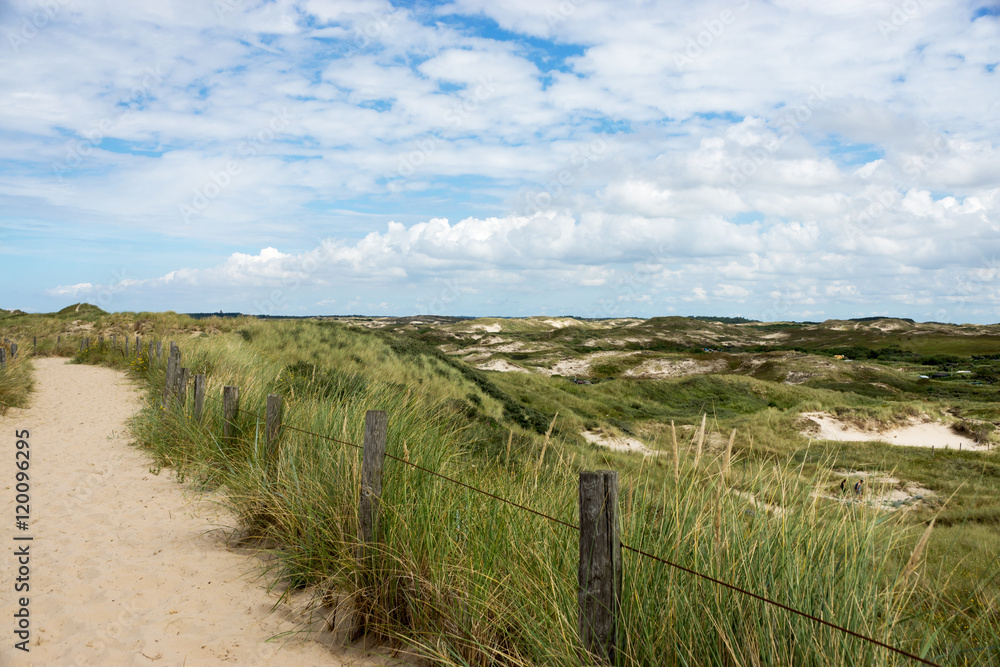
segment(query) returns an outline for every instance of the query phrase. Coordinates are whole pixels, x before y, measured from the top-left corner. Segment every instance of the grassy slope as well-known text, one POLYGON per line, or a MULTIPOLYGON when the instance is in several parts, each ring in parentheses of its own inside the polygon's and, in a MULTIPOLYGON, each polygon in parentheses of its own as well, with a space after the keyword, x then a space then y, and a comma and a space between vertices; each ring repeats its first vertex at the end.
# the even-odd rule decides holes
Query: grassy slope
MULTIPOLYGON (((726 374, 659 381, 612 379, 589 386, 535 375, 484 373, 419 341, 442 342, 441 330, 468 328, 470 323, 445 324, 433 331, 407 325, 374 332, 332 323, 187 320, 179 315, 89 314, 92 330, 180 336, 198 328, 212 335, 182 341, 186 363, 209 375, 209 396, 230 382, 241 385, 243 405, 257 410, 271 390, 286 396, 289 423, 358 441, 365 408, 390 409, 390 451, 574 521, 575 471, 605 466, 621 470, 627 539, 686 562, 759 590, 776 591, 795 604, 825 613, 908 645, 933 627, 929 619, 968 607, 936 642, 943 648, 956 641, 965 646, 996 640, 995 616, 976 616, 997 589, 973 587, 994 565, 983 550, 997 547, 992 505, 985 501, 996 489, 996 463, 979 455, 940 454, 934 461, 919 458, 927 453, 878 445, 808 447, 794 426, 794 416, 803 409, 827 409, 888 418, 913 403, 908 392, 893 400, 837 389, 776 384, 786 360, 749 376, 726 374), (946 493, 959 487, 957 510, 941 517, 947 525, 935 532, 926 580, 915 589, 892 593, 892 583, 919 531, 871 514, 845 520, 841 507, 814 508, 808 498, 809 478, 834 465, 900 471, 946 493), (584 426, 598 424, 662 438, 664 421, 692 424, 706 410, 719 430, 739 427, 731 486, 760 492, 790 508, 790 521, 747 520, 740 498, 719 485, 717 448, 695 470, 685 454, 679 483, 665 458, 643 466, 636 458, 585 445, 578 434, 584 426), (558 409, 554 441, 545 447, 539 434, 558 409), (883 623, 909 609, 921 612, 891 630, 883 623), (957 568, 946 567, 948 552, 968 556, 957 568), (951 575, 949 594, 942 600, 935 593, 951 575), (975 617, 972 630, 960 626, 975 617)), ((575 548, 568 535, 401 468, 390 469, 386 505, 390 517, 385 558, 367 571, 354 563, 352 518, 358 459, 352 452, 294 434, 284 443, 277 484, 266 480, 251 421, 235 451, 221 449, 213 416, 206 428, 155 409, 160 369, 131 364, 131 371, 151 382, 150 406, 136 425, 138 438, 164 462, 228 488, 250 531, 276 544, 291 580, 350 590, 370 608, 372 629, 408 637, 445 661, 474 661, 489 655, 535 662, 573 662, 575 548)), ((718 664, 724 644, 705 631, 705 615, 743 650, 763 652, 776 664, 839 664, 844 661, 878 662, 876 655, 794 621, 797 645, 781 644, 790 628, 788 620, 630 559, 626 587, 644 595, 626 596, 631 662, 655 665, 677 645, 689 647, 695 664, 718 664), (755 647, 765 637, 779 644, 755 647), (662 600, 693 601, 664 606, 662 600)), ((504 319, 502 337, 557 343, 562 354, 582 350, 589 334, 569 328, 550 331, 537 321, 519 322, 513 335, 504 319)), ((20 323, 21 332, 71 331, 71 320, 63 316, 20 323)), ((121 355, 93 350, 86 360, 124 366, 121 355)), ((605 339, 619 333, 603 324, 585 327, 605 339)), ((698 323, 670 336, 681 339, 709 325, 698 323)), ((726 325, 724 336, 740 336, 739 328, 726 325)))

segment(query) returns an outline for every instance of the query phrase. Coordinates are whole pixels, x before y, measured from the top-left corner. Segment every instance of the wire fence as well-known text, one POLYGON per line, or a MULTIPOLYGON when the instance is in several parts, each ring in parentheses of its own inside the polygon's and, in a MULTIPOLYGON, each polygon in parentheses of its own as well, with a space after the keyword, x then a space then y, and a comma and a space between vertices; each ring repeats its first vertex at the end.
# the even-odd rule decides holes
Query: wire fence
MULTIPOLYGON (((922 664, 941 667, 938 663, 814 615, 756 593, 636 547, 620 542, 622 549, 686 573, 800 617, 884 649, 922 664)), ((580 526, 549 515, 545 513, 461 481, 455 478, 419 465, 401 457, 385 452, 386 457, 422 472, 467 489, 475 493, 516 508, 580 533, 580 526)), ((282 424, 281 428, 340 444, 364 451, 364 445, 309 431, 287 424, 282 424)), ((241 409, 240 413, 249 415, 259 420, 266 421, 266 417, 249 410, 241 409)), ((139 356, 143 355, 144 349, 137 344, 137 351, 139 356)), ((205 397, 214 402, 214 397, 205 397)), ((81 351, 88 346, 81 345, 81 351)), ((158 353, 157 362, 161 361, 158 353)))
MULTIPOLYGON (((767 604, 777 607, 821 625, 857 638, 923 664, 940 667, 939 664, 899 648, 779 602, 646 551, 621 542, 623 549, 734 591, 767 604)), ((570 529, 579 532, 580 526, 557 518, 490 492, 468 484, 452 477, 419 465, 405 459, 386 452, 385 456, 398 462, 500 502, 509 505, 570 529)), ((363 445, 308 431, 283 423, 281 428, 352 447, 363 451, 363 445)), ((266 420, 264 416, 248 410, 241 411, 259 420, 266 420)))

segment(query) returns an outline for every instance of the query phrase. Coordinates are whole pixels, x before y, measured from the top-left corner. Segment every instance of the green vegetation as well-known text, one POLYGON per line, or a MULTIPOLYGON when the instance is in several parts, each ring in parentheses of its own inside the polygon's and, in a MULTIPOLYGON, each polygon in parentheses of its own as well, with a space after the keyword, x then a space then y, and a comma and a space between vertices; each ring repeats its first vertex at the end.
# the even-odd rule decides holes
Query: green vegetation
MULTIPOLYGON (((149 400, 133 424, 135 439, 156 461, 223 493, 240 521, 242 540, 272 550, 287 586, 311 588, 322 602, 348 594, 362 614, 365 630, 443 664, 577 664, 575 533, 394 461, 387 461, 379 551, 359 563, 356 510, 361 454, 353 447, 289 430, 283 434, 279 459, 269 461, 262 444, 259 418, 268 392, 285 397, 287 425, 360 444, 366 409, 389 411, 388 453, 575 524, 577 472, 608 468, 620 471, 624 542, 945 664, 995 664, 1000 637, 996 565, 1000 551, 1000 460, 995 452, 935 451, 873 443, 814 442, 802 434, 801 412, 826 411, 856 425, 890 425, 927 414, 985 442, 996 442, 996 388, 986 376, 997 362, 996 331, 985 326, 968 331, 888 320, 779 325, 670 318, 595 321, 549 318, 467 320, 426 318, 259 321, 250 318, 192 319, 174 314, 73 314, 0 319, 0 330, 26 335, 80 335, 135 334, 180 342, 184 365, 208 376, 208 413, 200 425, 182 410, 160 408, 163 367, 93 343, 77 360, 125 368, 146 386, 149 400), (933 495, 906 501, 906 511, 888 512, 860 501, 833 499, 842 471, 881 473, 926 487, 933 495), (585 429, 639 438, 663 455, 647 458, 588 444, 580 434, 585 429), (235 443, 221 443, 221 386, 240 386, 242 415, 235 443), (496 373, 476 368, 497 358, 540 372, 496 373), (925 380, 918 376, 942 367, 975 372, 925 380), (702 455, 695 432, 704 413, 710 424, 702 455), (929 520, 936 519, 926 550, 912 556, 929 520), (669 422, 680 435, 675 470, 669 422), (858 349, 850 361, 833 358, 845 348, 858 349), (725 447, 732 428, 737 430, 730 458, 725 447), (947 354, 956 358, 933 363, 927 358, 947 354)), ((622 664, 909 664, 902 658, 627 552, 625 562, 622 664)))

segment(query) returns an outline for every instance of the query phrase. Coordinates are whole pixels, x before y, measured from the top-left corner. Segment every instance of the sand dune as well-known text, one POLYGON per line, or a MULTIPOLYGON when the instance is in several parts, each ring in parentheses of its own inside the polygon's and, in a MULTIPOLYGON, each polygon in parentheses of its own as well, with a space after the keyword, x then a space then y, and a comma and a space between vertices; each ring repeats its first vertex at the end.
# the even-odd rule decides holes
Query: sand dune
POLYGON ((804 434, 821 439, 843 441, 879 441, 894 445, 933 448, 975 450, 987 450, 989 445, 977 443, 973 440, 955 433, 947 425, 935 422, 915 422, 908 425, 879 432, 862 430, 841 421, 827 413, 817 412, 811 412, 800 415, 813 421, 813 427, 804 434))
POLYGON ((11 619, 15 610, 14 557, 0 557, 0 616, 7 620, 0 652, 0 665, 343 665, 389 664, 388 658, 339 655, 327 646, 301 637, 266 642, 270 637, 297 628, 280 614, 268 614, 275 601, 254 579, 257 563, 246 554, 228 550, 218 523, 228 520, 194 491, 186 491, 166 471, 153 475, 147 458, 124 441, 125 421, 140 405, 140 397, 120 373, 104 368, 67 364, 61 359, 36 359, 38 389, 28 410, 11 410, 0 422, 7 465, 0 466, 0 508, 10 521, 3 533, 5 553, 13 543, 15 429, 30 429, 31 519, 30 533, 31 576, 29 598, 31 641, 28 654, 14 648, 11 619))

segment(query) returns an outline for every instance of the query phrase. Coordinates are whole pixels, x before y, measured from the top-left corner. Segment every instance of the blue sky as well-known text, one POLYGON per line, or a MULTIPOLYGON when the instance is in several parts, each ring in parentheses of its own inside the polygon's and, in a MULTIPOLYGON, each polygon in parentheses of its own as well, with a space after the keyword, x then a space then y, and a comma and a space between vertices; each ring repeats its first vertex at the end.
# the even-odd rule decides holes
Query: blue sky
POLYGON ((0 278, 5 286, 0 307, 46 312, 82 300, 113 310, 236 311, 271 314, 395 314, 645 316, 676 314, 736 315, 771 320, 887 315, 956 322, 1000 322, 1000 5, 994 2, 862 1, 604 2, 600 0, 540 0, 427 2, 247 0, 128 2, 113 0, 14 0, 0 4, 0 278))

